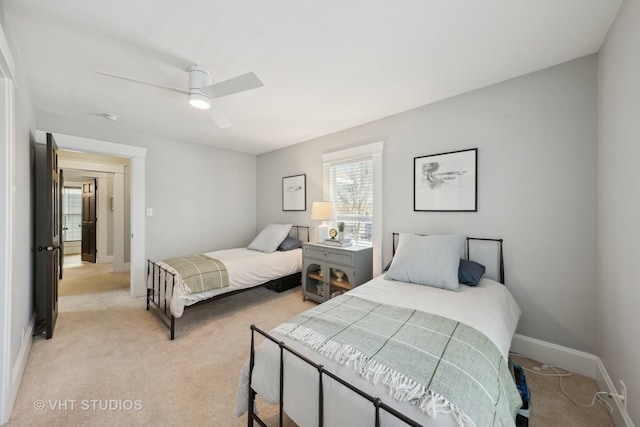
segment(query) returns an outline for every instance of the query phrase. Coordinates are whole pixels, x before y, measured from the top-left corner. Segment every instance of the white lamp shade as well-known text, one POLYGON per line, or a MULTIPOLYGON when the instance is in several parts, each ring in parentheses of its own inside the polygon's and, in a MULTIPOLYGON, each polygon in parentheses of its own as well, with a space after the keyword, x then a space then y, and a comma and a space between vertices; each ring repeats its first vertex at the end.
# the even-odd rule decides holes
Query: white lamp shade
POLYGON ((327 220, 331 220, 336 219, 337 215, 334 203, 329 201, 323 201, 321 202, 314 202, 312 206, 311 217, 312 220, 319 220, 324 222, 317 228, 317 241, 320 243, 324 242, 325 240, 329 238, 329 227, 326 223, 327 220))
POLYGON ((336 219, 337 215, 334 203, 330 201, 324 201, 320 202, 313 202, 311 214, 311 220, 317 220, 324 221, 336 219))

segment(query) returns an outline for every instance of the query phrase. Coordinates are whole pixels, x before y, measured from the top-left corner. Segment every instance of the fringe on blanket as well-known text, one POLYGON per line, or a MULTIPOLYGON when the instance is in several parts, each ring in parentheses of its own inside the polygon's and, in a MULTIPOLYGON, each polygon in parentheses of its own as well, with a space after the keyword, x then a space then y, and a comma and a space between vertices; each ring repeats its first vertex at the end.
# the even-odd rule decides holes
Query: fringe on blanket
POLYGON ((377 361, 373 360, 358 350, 347 344, 343 344, 332 340, 308 328, 291 323, 284 323, 272 330, 272 332, 289 337, 311 348, 326 357, 346 366, 353 364, 353 369, 361 376, 375 385, 379 383, 388 386, 390 390, 389 394, 395 399, 402 402, 408 402, 419 407, 421 411, 435 418, 439 414, 448 414, 452 415, 460 427, 476 427, 475 423, 455 405, 439 394, 427 389, 425 386, 377 361))

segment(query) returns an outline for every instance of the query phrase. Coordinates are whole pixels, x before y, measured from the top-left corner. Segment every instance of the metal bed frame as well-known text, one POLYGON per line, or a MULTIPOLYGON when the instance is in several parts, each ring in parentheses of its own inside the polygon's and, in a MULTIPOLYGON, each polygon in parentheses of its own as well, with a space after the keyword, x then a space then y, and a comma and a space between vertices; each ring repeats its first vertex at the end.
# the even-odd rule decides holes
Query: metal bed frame
MULTIPOLYGON (((175 335, 175 318, 170 310, 170 299, 165 298, 168 289, 173 296, 173 290, 176 280, 175 274, 167 270, 153 261, 147 259, 147 285, 146 310, 153 312, 170 331, 170 339, 174 341, 175 335), (151 281, 151 287, 148 286, 151 281)), ((217 295, 207 299, 185 307, 185 309, 203 304, 262 287, 266 287, 277 292, 283 290, 290 289, 301 284, 301 272, 293 274, 271 280, 262 284, 247 288, 239 289, 217 295)), ((306 240, 309 241, 309 226, 301 226, 293 225, 289 235, 299 239, 301 229, 306 231, 306 240)))
MULTIPOLYGON (((503 243, 503 239, 485 238, 467 237, 465 244, 465 256, 468 261, 470 258, 470 241, 496 242, 498 252, 497 255, 499 263, 498 268, 498 276, 497 278, 500 283, 505 284, 504 273, 503 243)), ((395 232, 392 234, 393 238, 393 254, 395 257, 395 251, 396 253, 399 237, 399 233, 395 232)))
MULTIPOLYGON (((380 415, 382 410, 411 427, 421 427, 422 425, 386 404, 378 397, 369 394, 324 368, 323 364, 318 364, 276 338, 252 324, 251 328, 251 338, 249 368, 248 416, 247 421, 248 427, 252 427, 256 421, 261 427, 268 427, 266 423, 259 417, 256 411, 255 400, 257 393, 252 386, 252 377, 255 360, 255 334, 257 333, 266 339, 278 345, 280 349, 279 366, 279 427, 283 427, 284 415, 283 403, 284 397, 284 355, 286 351, 314 368, 318 371, 318 427, 324 427, 324 416, 323 379, 325 375, 370 402, 375 413, 375 427, 380 427, 380 415)), ((499 264, 498 278, 500 283, 504 284, 503 239, 479 238, 467 237, 465 248, 465 257, 469 260, 469 244, 470 240, 493 242, 497 243, 499 264)), ((393 233, 393 253, 395 256, 399 233, 393 233)))

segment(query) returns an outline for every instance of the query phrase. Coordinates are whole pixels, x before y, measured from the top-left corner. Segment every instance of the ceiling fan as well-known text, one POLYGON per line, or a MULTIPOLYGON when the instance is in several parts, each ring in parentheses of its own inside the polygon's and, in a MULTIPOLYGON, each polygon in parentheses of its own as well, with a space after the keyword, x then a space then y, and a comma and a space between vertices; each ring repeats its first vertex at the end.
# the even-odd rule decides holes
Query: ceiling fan
POLYGON ((194 64, 188 68, 189 78, 189 86, 188 90, 173 87, 101 71, 93 71, 96 73, 110 77, 121 79, 154 87, 175 91, 189 96, 189 104, 198 109, 208 109, 211 117, 220 128, 226 128, 231 126, 231 124, 223 112, 210 102, 213 99, 218 98, 252 89, 258 88, 263 86, 262 81, 252 72, 247 73, 215 84, 211 84, 211 74, 209 70, 202 66, 194 64))

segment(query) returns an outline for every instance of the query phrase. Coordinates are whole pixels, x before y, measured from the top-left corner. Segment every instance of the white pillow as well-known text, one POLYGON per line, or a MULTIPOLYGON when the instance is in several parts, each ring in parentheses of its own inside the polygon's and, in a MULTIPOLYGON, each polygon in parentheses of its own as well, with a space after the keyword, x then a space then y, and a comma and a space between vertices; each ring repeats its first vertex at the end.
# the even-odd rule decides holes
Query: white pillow
POLYGON ((462 235, 439 235, 421 236, 413 234, 400 234, 398 246, 396 253, 385 277, 387 279, 395 280, 452 290, 459 290, 458 271, 460 259, 466 237, 462 235))
POLYGON ((263 229, 249 245, 248 249, 269 253, 273 253, 288 235, 293 224, 269 224, 263 229))

